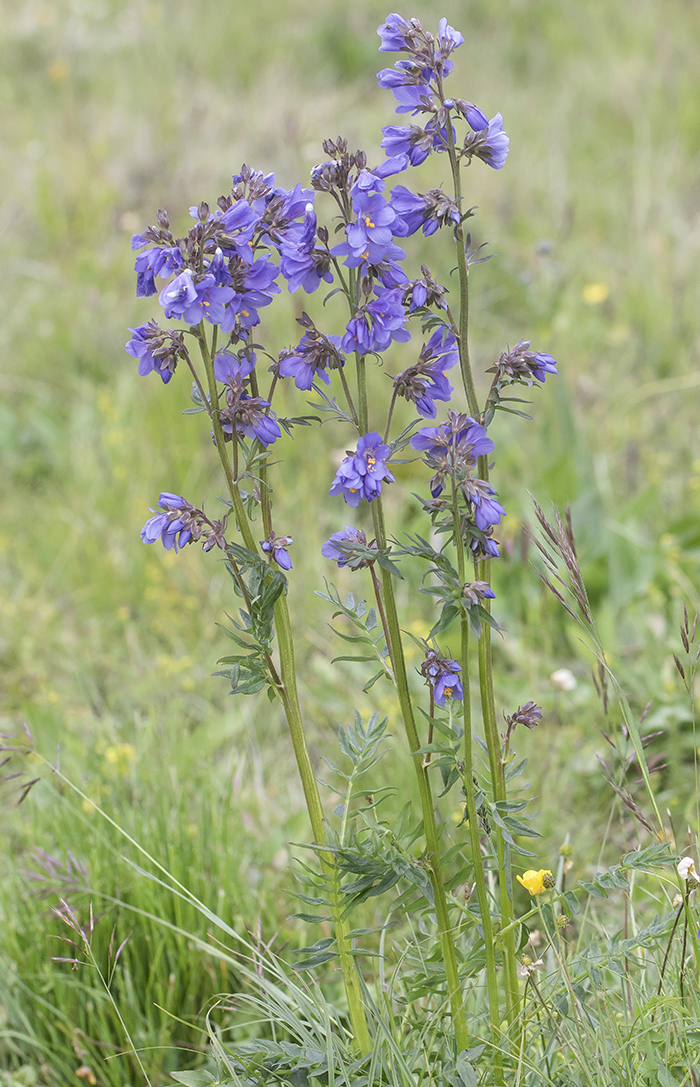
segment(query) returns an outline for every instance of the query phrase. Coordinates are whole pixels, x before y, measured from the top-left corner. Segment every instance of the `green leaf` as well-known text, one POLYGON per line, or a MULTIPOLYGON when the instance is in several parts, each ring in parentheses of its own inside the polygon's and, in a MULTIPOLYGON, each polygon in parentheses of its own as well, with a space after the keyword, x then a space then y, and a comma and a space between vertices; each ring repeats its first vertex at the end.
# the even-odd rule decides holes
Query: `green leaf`
POLYGON ((332 659, 331 664, 338 662, 353 662, 357 663, 374 662, 377 660, 375 655, 370 656, 339 656, 332 659))
POLYGON ((383 670, 376 673, 363 687, 363 692, 368 692, 377 681, 383 677, 390 679, 390 677, 386 671, 383 670))
POLYGON ((186 1071, 169 1073, 172 1078, 186 1087, 207 1087, 218 1082, 216 1077, 206 1070, 201 1069, 186 1071))

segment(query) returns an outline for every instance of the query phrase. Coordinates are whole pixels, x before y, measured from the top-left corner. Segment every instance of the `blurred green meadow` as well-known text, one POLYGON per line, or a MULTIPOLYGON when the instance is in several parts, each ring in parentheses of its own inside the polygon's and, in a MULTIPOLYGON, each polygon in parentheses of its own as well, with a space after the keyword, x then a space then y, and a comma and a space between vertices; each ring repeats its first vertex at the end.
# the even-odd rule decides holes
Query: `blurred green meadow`
MULTIPOLYGON (((16 740, 25 721, 40 751, 80 787, 84 799, 46 772, 21 806, 15 778, 0 793, 0 1084, 60 1084, 84 1079, 117 1086, 138 1076, 124 1050, 121 1024, 93 976, 53 962, 62 927, 49 910, 61 895, 83 911, 92 900, 105 957, 113 925, 117 943, 130 936, 114 976, 114 994, 155 1085, 199 1055, 207 1003, 237 982, 186 933, 208 941, 203 920, 133 867, 142 862, 97 811, 100 806, 233 927, 299 945, 289 888, 290 843, 307 841, 306 815, 281 712, 265 700, 233 700, 211 672, 228 647, 217 625, 233 605, 221 562, 193 547, 178 555, 142 545, 138 533, 161 489, 216 507, 219 486, 209 435, 197 416, 182 416, 190 385, 181 369, 167 388, 154 376, 142 379, 124 349, 128 329, 156 315, 157 299, 136 299, 130 237, 167 208, 176 233, 186 229, 188 206, 217 198, 244 161, 290 187, 323 158, 321 140, 341 133, 378 163, 381 125, 394 123, 392 96, 378 89, 374 73, 394 60, 377 53, 376 27, 388 10, 375 2, 145 2, 1 0, 0 7, 2 138, 0 220, 6 299, 0 331, 0 731, 16 740)), ((607 750, 600 729, 619 737, 619 720, 606 717, 590 676, 594 662, 533 569, 531 493, 545 510, 570 504, 582 567, 610 658, 637 713, 652 700, 644 728, 658 732, 657 797, 681 835, 695 816, 694 734, 673 660, 684 601, 700 610, 700 9, 688 0, 622 2, 558 0, 444 1, 402 9, 432 27, 443 14, 467 39, 455 58, 454 87, 488 113, 502 112, 512 151, 503 172, 472 166, 465 180, 474 240, 496 256, 472 273, 472 355, 479 375, 521 337, 555 356, 562 374, 534 396, 533 422, 497 417, 494 482, 508 511, 495 585, 504 638, 495 640, 500 708, 509 713, 530 698, 543 705, 543 725, 519 743, 542 801, 540 857, 547 863, 569 833, 577 877, 585 878, 597 861, 604 835, 632 849, 639 828, 614 802, 595 754, 607 750), (577 684, 564 691, 550 676, 567 668, 577 684)), ((335 653, 325 604, 312 594, 337 573, 319 557, 320 546, 346 515, 326 494, 346 434, 331 422, 280 442, 285 474, 275 487, 276 523, 295 538, 290 594, 305 711, 316 758, 335 755, 337 726, 357 709, 395 715, 388 687, 361 693, 367 676, 329 663, 335 653)), ((386 499, 392 532, 426 530, 412 492, 425 487, 419 465, 404 465, 386 499)), ((280 297, 259 331, 270 351, 298 342, 297 314, 321 312, 321 298, 280 297)), ((399 592, 411 632, 424 636, 431 625, 430 601, 407 582, 399 592)), ((443 236, 408 248, 449 284, 452 252, 443 236)), ((423 189, 448 182, 436 155, 407 182, 423 189)), ((411 344, 392 347, 390 373, 411 361, 411 344)), ((303 394, 284 388, 290 414, 307 411, 303 394)), ((404 762, 390 752, 386 772, 400 785, 404 762)), ((387 381, 379 368, 371 377, 379 394, 387 381)))

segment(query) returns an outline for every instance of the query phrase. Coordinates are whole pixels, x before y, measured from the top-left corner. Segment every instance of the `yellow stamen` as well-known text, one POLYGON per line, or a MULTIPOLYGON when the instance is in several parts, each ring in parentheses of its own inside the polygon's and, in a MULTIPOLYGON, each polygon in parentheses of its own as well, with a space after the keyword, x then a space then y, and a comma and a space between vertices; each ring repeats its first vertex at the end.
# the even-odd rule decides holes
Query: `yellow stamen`
POLYGON ((365 222, 368 228, 374 228, 375 224, 371 221, 369 217, 365 217, 365 222))
POLYGON ((376 458, 372 456, 368 456, 367 461, 369 467, 373 467, 374 466, 376 462, 376 458))

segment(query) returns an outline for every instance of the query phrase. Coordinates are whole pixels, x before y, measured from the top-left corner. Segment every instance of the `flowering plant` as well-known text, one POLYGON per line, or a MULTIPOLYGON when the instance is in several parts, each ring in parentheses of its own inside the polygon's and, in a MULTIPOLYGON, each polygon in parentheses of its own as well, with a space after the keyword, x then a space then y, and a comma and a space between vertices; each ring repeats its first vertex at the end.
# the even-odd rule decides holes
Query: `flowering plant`
MULTIPOLYGON (((435 937, 429 954, 416 955, 410 993, 437 993, 449 1014, 450 1049, 464 1063, 480 1035, 465 1015, 466 989, 485 976, 484 1001, 497 1083, 502 1083, 507 1033, 522 1003, 517 956, 524 928, 515 915, 512 868, 532 831, 523 800, 509 801, 507 783, 519 772, 510 743, 518 723, 533 729, 542 713, 532 700, 505 717, 508 731, 500 736, 492 674, 491 631, 497 630, 490 565, 499 558, 498 526, 505 512, 492 481, 490 459, 498 450, 489 430, 498 411, 521 416, 512 386, 537 387, 558 371, 554 357, 523 339, 493 362, 487 395, 479 399, 469 351, 469 274, 482 259, 464 226, 475 211, 464 206, 462 169, 477 158, 496 172, 505 166, 510 144, 499 112, 492 117, 446 88, 463 35, 441 18, 436 34, 394 13, 379 27, 380 51, 401 54, 377 79, 413 123, 383 127, 384 158, 374 164, 341 137, 323 142, 326 159, 312 169, 309 187, 282 188, 274 176, 242 166, 226 196, 189 208, 193 226, 176 238, 166 212, 134 239, 138 296, 157 295, 166 319, 179 323, 166 329, 153 319, 134 329, 126 348, 144 378, 155 373, 167 385, 178 367, 188 375, 194 412, 205 416, 226 485, 225 515, 215 521, 180 495, 163 492, 141 538, 176 550, 196 541, 221 553, 242 606, 228 633, 238 652, 221 660, 233 694, 267 693, 284 711, 307 806, 318 865, 316 894, 306 899, 327 909, 327 915, 301 917, 331 924, 330 933, 305 950, 302 965, 308 969, 338 958, 358 1067, 371 1055, 374 1000, 369 974, 359 968, 361 933, 350 928, 349 914, 361 902, 398 886, 402 906, 419 891, 424 930, 435 937), (349 659, 380 666, 363 690, 383 679, 391 683, 415 775, 420 819, 391 830, 377 816, 376 788, 356 784, 377 763, 387 723, 377 715, 340 730, 340 746, 351 766, 337 824, 324 811, 309 751, 298 690, 287 575, 293 576, 293 538, 275 522, 272 485, 283 436, 318 419, 282 414, 278 391, 285 380, 317 398, 312 407, 351 431, 345 456, 328 479, 328 495, 339 500, 338 528, 322 546, 322 557, 364 580, 374 605, 341 598, 333 586, 321 594, 356 630, 345 637, 363 652, 349 659), (263 315, 283 285, 292 293, 316 294, 324 284, 346 301, 345 324, 325 329, 306 311, 297 322, 304 331, 296 344, 272 354, 261 344, 263 315), (428 471, 422 507, 430 521, 424 535, 390 535, 383 502, 404 450, 413 451, 428 471), (422 567, 437 613, 415 676, 409 673, 395 587, 410 560, 422 567), (425 267, 406 269, 406 241, 420 230, 427 238, 442 235, 457 261, 456 297, 425 267), (445 847, 434 801, 436 783, 443 794, 461 789, 464 835, 456 854, 445 847), (447 162, 451 190, 412 191, 412 172, 434 154, 447 162), (386 358, 411 360, 392 377, 387 403, 368 394, 368 364, 386 358), (331 230, 317 220, 317 203, 335 212, 342 239, 331 245, 331 230), (470 676, 477 666, 482 740, 475 727, 470 676), (398 400, 411 404, 418 415, 400 430, 395 423, 398 400), (475 899, 462 908, 447 889, 460 883, 473 889, 475 899), (484 747, 485 767, 475 758, 475 741, 484 747), (358 523, 343 526, 350 506, 358 523), (450 382, 461 376, 462 393, 450 382)), ((516 878, 533 897, 557 885, 551 871, 529 869, 516 878)), ((562 555, 569 545, 541 518, 562 555)))

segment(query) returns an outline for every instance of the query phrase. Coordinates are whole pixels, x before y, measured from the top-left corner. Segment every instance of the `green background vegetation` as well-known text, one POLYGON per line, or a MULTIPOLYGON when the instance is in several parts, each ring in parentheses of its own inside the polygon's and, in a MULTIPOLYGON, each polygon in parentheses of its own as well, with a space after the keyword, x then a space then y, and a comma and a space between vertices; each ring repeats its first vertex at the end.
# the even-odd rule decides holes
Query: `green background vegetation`
MULTIPOLYGON (((376 88, 375 72, 394 58, 378 55, 375 29, 388 11, 374 2, 136 2, 4 2, 0 6, 0 100, 3 122, 0 192, 4 309, 0 332, 0 731, 16 738, 26 720, 38 746, 82 788, 226 919, 298 943, 303 937, 288 921, 288 842, 306 839, 306 822, 281 715, 264 700, 234 701, 210 674, 227 645, 216 624, 233 605, 220 562, 192 548, 177 556, 141 545, 137 534, 160 490, 172 490, 214 509, 220 488, 209 438, 198 417, 181 416, 189 388, 183 372, 166 388, 154 377, 142 380, 123 348, 127 329, 156 314, 156 299, 135 300, 129 237, 166 208, 176 231, 186 229, 188 206, 224 193, 242 162, 271 171, 290 188, 322 157, 321 140, 342 133, 378 162, 381 125, 394 122, 392 97, 376 88)), ((543 506, 571 504, 584 573, 611 658, 637 710, 653 699, 647 727, 663 731, 655 746, 670 762, 657 776, 660 807, 669 807, 681 828, 693 812, 693 735, 672 660, 683 603, 700 605, 699 284, 700 11, 685 0, 622 2, 557 0, 447 1, 402 10, 432 26, 443 13, 466 36, 451 78, 454 92, 503 117, 512 147, 506 169, 496 174, 476 162, 466 176, 466 200, 480 209, 471 232, 497 256, 473 273, 472 352, 479 374, 522 336, 557 357, 562 375, 535 397, 534 422, 497 418, 494 481, 508 510, 496 587, 505 636, 496 646, 501 707, 508 712, 531 697, 545 708, 543 726, 518 741, 542 798, 543 863, 570 832, 579 877, 594 865, 612 799, 596 759, 607 724, 589 678, 592 661, 536 578, 526 528, 533 520, 528 490, 543 506), (579 685, 571 692, 556 690, 549 676, 562 666, 573 670, 579 685)), ((75 904, 110 895, 205 937, 202 922, 119 859, 124 847, 91 807, 46 780, 19 809, 11 780, 0 794, 0 1070, 23 1066, 26 1082, 68 1082, 83 1062, 97 1069, 98 1083, 126 1083, 124 1058, 102 1067, 100 1041, 115 1053, 124 1043, 114 1015, 86 972, 50 964, 61 925, 46 911, 58 898, 30 896, 35 849, 85 864, 93 895, 74 893, 75 904)), ((304 701, 314 752, 334 757, 336 727, 352 710, 393 712, 387 688, 362 695, 360 674, 329 667, 328 615, 313 593, 333 571, 319 559, 320 542, 351 517, 325 495, 347 433, 332 424, 282 441, 276 527, 295 538, 290 591, 304 701)), ((119 940, 132 933, 115 984, 138 1045, 197 1047, 203 1038, 156 1008, 195 1022, 211 996, 236 984, 185 940, 122 911, 108 910, 98 926, 104 955, 113 923, 119 940)), ((421 466, 405 466, 386 499, 395 530, 425 530, 411 492, 425 487, 421 466)), ((320 299, 280 299, 261 327, 270 351, 298 341, 293 318, 303 305, 320 313, 320 299)), ((409 247, 409 261, 425 260, 448 283, 452 259, 447 235, 409 247)), ((413 585, 403 589, 404 624, 422 636, 430 626, 430 606, 413 585)), ((407 181, 423 189, 446 181, 437 157, 407 181)), ((387 765, 394 781, 409 780, 399 734, 387 765)), ((637 842, 637 827, 618 812, 614 833, 625 848, 637 842)), ((166 1048, 149 1052, 151 1072, 184 1063, 166 1048)), ((410 345, 393 349, 385 367, 394 373, 412 357, 410 345)), ((285 387, 290 414, 304 411, 304 397, 285 387)))

